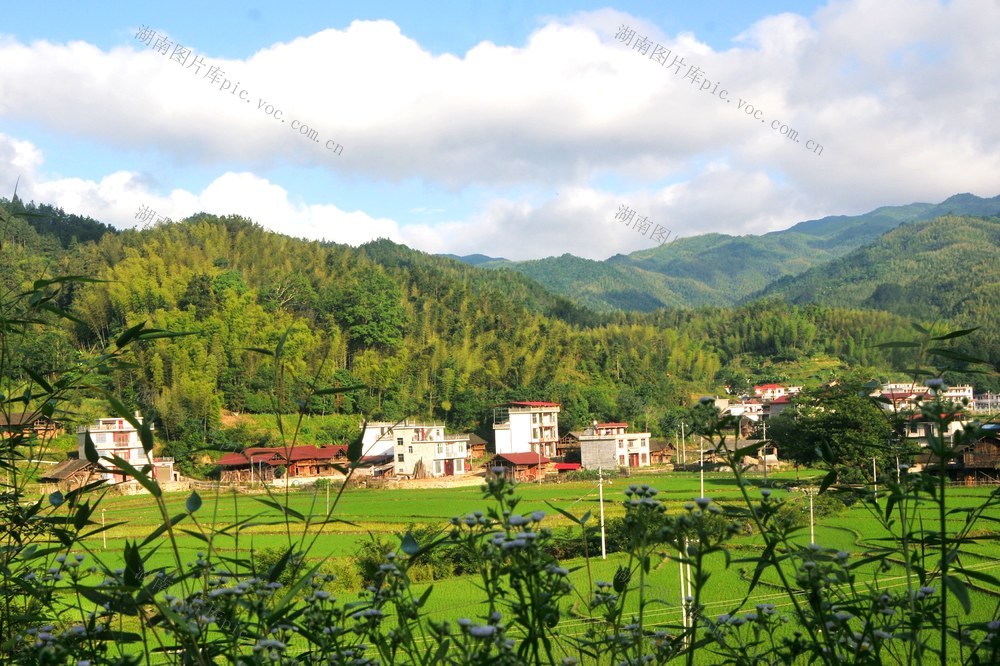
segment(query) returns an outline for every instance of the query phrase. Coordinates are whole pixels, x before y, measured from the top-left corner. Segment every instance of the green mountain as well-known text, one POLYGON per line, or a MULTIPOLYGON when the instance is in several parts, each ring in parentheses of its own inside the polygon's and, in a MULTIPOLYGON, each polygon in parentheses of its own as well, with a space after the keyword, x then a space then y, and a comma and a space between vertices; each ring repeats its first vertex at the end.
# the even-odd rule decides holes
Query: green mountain
POLYGON ((451 259, 424 254, 384 240, 354 247, 295 239, 267 231, 244 218, 202 215, 140 231, 125 231, 66 247, 0 206, 0 314, 6 299, 45 274, 86 275, 102 280, 60 291, 57 302, 76 319, 44 334, 31 330, 5 343, 20 365, 5 382, 17 388, 33 381, 29 370, 52 381, 78 357, 99 353, 137 322, 192 335, 136 345, 128 354, 133 367, 108 378, 123 401, 153 418, 172 455, 183 461, 199 448, 225 446, 235 436, 222 426, 219 410, 261 414, 273 409, 275 390, 285 412, 300 406, 309 413, 392 419, 410 417, 446 420, 451 427, 489 434, 492 404, 519 399, 547 399, 562 403, 561 426, 566 430, 597 419, 630 421, 662 434, 671 428, 678 408, 697 394, 760 381, 818 382, 851 368, 885 369, 894 352, 874 348, 876 343, 908 336, 909 320, 887 313, 811 305, 800 307, 773 301, 735 307, 665 310, 652 313, 595 314, 516 272, 482 270, 451 259), (307 397, 314 377, 318 387, 363 385, 363 391, 307 397), (280 342, 283 373, 276 372, 274 359, 255 350, 276 348, 280 342))
POLYGON ((884 233, 904 223, 929 219, 947 214, 966 215, 1000 215, 1000 196, 985 200, 970 194, 959 194, 937 205, 924 203, 882 207, 860 216, 835 216, 802 222, 788 229, 757 236, 734 237, 722 234, 708 234, 683 238, 662 246, 598 261, 582 259, 570 255, 523 262, 478 261, 480 267, 517 271, 534 279, 553 291, 571 298, 597 311, 631 310, 651 311, 661 307, 713 305, 720 306, 738 303, 780 279, 796 275, 840 257, 875 240, 884 233))
POLYGON ((942 319, 960 326, 982 326, 982 338, 989 343, 975 351, 986 354, 994 364, 1000 365, 1000 352, 996 343, 1000 337, 1000 218, 946 215, 932 220, 905 223, 869 244, 827 264, 813 268, 797 276, 782 279, 764 289, 758 296, 775 297, 791 303, 812 303, 877 309, 928 320, 942 319))

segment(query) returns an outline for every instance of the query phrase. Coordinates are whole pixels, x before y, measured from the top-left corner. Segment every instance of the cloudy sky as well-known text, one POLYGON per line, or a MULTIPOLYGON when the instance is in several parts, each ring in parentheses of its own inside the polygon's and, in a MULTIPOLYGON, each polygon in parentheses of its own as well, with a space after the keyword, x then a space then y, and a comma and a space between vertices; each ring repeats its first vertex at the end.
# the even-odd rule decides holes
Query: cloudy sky
POLYGON ((200 211, 241 214, 283 234, 355 244, 383 236, 425 251, 528 259, 570 253, 595 259, 655 246, 656 241, 613 220, 622 205, 683 237, 703 233, 760 234, 824 215, 862 213, 882 205, 938 201, 961 191, 987 197, 1000 194, 1000 0, 870 0, 715 2, 509 0, 400 2, 203 3, 7 3, 0 26, 0 196, 18 195, 122 227, 141 226, 140 208, 176 220, 200 211))

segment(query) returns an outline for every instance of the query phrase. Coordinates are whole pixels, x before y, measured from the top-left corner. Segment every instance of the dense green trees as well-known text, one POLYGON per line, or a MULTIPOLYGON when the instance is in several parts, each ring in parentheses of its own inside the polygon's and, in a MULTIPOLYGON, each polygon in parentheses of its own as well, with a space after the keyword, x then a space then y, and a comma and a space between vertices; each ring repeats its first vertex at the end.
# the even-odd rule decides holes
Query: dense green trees
POLYGON ((887 466, 897 451, 889 444, 893 429, 886 413, 867 396, 868 391, 859 383, 847 382, 804 391, 794 398, 792 406, 768 422, 768 437, 777 443, 781 457, 807 466, 822 461, 842 469, 841 480, 860 480, 870 468, 870 462, 874 457, 881 468, 887 466))
POLYGON ((300 240, 274 234, 243 218, 199 215, 183 222, 114 234, 64 250, 13 215, 3 230, 9 240, 0 253, 7 285, 28 284, 50 264, 64 273, 94 276, 102 282, 75 286, 59 297, 79 321, 22 350, 42 367, 52 367, 105 347, 128 326, 145 320, 157 328, 193 333, 186 338, 137 344, 128 357, 135 369, 111 375, 118 393, 151 417, 179 456, 221 440, 219 409, 260 413, 273 409, 276 378, 273 362, 252 348, 272 349, 284 335, 283 359, 288 371, 278 397, 290 409, 303 399, 312 376, 323 386, 365 385, 363 392, 310 397, 305 410, 325 414, 363 414, 375 418, 419 417, 446 420, 451 428, 489 434, 491 406, 510 399, 548 399, 563 403, 562 429, 580 428, 591 420, 627 420, 661 434, 676 421, 667 416, 698 394, 767 380, 819 382, 843 365, 884 367, 892 352, 874 348, 874 344, 906 335, 907 320, 885 313, 768 301, 738 307, 597 315, 553 294, 513 271, 482 271, 450 259, 426 255, 382 239, 358 248, 300 240))

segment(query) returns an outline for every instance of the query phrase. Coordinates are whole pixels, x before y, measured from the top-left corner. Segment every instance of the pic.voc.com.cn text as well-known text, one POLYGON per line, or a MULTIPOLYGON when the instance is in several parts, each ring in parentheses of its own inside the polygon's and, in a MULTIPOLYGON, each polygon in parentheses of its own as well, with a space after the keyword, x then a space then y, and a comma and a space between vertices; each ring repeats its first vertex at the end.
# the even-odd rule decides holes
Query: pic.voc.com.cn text
MULTIPOLYGON (((673 69, 673 75, 678 76, 684 71, 683 80, 690 79, 690 85, 699 85, 697 90, 701 92, 707 91, 729 105, 734 102, 727 89, 719 89, 720 81, 713 82, 707 78, 706 73, 697 66, 685 64, 684 57, 674 53, 669 49, 651 41, 644 36, 637 36, 635 30, 626 25, 622 25, 614 36, 615 40, 629 46, 641 55, 648 55, 649 59, 668 69, 673 69)), ((763 111, 739 96, 736 101, 738 110, 743 112, 748 117, 766 124, 763 111)), ((796 143, 800 143, 799 132, 781 121, 775 119, 770 122, 770 128, 796 143)), ((822 155, 824 147, 812 139, 805 141, 805 148, 816 155, 822 155)))
MULTIPOLYGON (((240 82, 233 82, 225 77, 225 72, 215 65, 207 64, 203 56, 196 55, 192 49, 175 43, 164 35, 158 35, 156 31, 143 25, 136 34, 135 38, 184 68, 192 71, 194 75, 199 75, 222 92, 229 92, 232 96, 251 104, 250 93, 244 88, 240 89, 240 82), (204 74, 200 73, 202 69, 206 70, 204 74)), ((306 138, 321 144, 319 132, 293 118, 290 123, 290 128, 306 138)), ((282 123, 286 122, 282 111, 262 98, 257 98, 257 110, 261 111, 282 123)), ((331 139, 323 144, 327 150, 339 156, 343 153, 343 146, 331 139)))

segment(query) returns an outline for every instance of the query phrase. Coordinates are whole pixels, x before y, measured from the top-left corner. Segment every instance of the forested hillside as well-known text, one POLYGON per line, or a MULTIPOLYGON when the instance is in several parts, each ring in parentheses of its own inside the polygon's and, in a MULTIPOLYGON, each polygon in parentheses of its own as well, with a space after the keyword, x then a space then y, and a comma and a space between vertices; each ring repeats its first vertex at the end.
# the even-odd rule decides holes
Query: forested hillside
POLYGON ((1000 196, 986 199, 969 194, 954 195, 940 204, 915 203, 903 206, 885 206, 859 216, 834 216, 802 222, 788 229, 757 236, 736 237, 720 234, 688 236, 662 246, 596 261, 566 255, 525 262, 485 261, 480 255, 470 262, 483 267, 516 271, 540 281, 556 293, 570 296, 598 311, 630 310, 649 311, 664 307, 736 304, 764 289, 773 282, 823 265, 869 243, 903 223, 926 220, 945 215, 1000 215, 1000 196))
POLYGON ((632 421, 659 432, 672 428, 672 413, 694 395, 766 380, 819 382, 851 365, 870 377, 885 363, 885 352, 872 348, 875 343, 909 335, 907 320, 883 313, 761 302, 740 307, 597 315, 553 294, 517 273, 485 271, 381 240, 358 248, 300 240, 274 234, 243 218, 203 216, 138 232, 126 231, 63 249, 15 216, 5 222, 3 252, 4 281, 9 288, 51 273, 90 275, 103 281, 69 289, 59 300, 80 321, 55 339, 27 339, 23 347, 25 364, 49 373, 71 365, 76 355, 96 353, 131 325, 144 321, 155 327, 195 335, 139 344, 134 353, 135 370, 114 376, 115 389, 129 402, 153 417, 175 456, 221 438, 220 411, 267 412, 276 380, 272 359, 250 348, 271 349, 287 333, 282 353, 292 372, 283 392, 292 406, 315 376, 321 386, 365 384, 364 392, 316 397, 305 408, 316 413, 364 414, 374 418, 429 417, 447 420, 451 428, 489 431, 491 405, 510 399, 552 399, 563 403, 562 428, 574 428, 595 418, 632 421))
POLYGON ((987 356, 994 365, 1000 365, 1000 218, 946 216, 929 221, 905 224, 886 234, 875 242, 825 266, 813 269, 799 276, 779 281, 764 290, 763 294, 796 303, 815 302, 838 306, 872 308, 929 320, 940 319, 961 326, 983 326, 981 337, 968 343, 968 349, 987 356))

